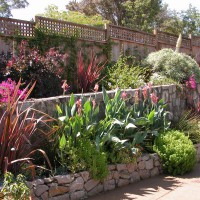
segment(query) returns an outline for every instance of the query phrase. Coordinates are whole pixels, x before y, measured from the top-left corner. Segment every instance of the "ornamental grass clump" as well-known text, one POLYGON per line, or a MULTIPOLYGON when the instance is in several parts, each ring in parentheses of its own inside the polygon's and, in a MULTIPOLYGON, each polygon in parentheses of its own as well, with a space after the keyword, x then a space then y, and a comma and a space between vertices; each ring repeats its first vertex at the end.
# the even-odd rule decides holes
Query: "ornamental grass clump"
POLYGON ((153 149, 157 152, 161 159, 162 160, 164 172, 165 172, 172 175, 182 175, 192 170, 196 162, 196 151, 194 146, 190 139, 182 132, 173 130, 172 130, 165 133, 159 135, 159 137, 155 139, 155 143, 153 149))

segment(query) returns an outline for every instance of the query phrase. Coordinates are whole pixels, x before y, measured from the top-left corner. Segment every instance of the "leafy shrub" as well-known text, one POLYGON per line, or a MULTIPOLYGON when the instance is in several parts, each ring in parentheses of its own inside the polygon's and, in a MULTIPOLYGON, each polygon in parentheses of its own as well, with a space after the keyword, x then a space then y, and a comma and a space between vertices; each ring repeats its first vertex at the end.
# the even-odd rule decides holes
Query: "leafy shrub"
POLYGON ((161 158, 163 164, 163 168, 165 172, 173 175, 182 175, 192 170, 196 162, 196 151, 191 141, 185 136, 183 132, 171 130, 165 133, 159 135, 159 137, 155 139, 154 150, 158 153, 161 158))
POLYGON ((109 69, 108 76, 108 81, 110 89, 112 89, 118 87, 122 89, 129 88, 137 88, 143 85, 144 85, 145 76, 146 68, 138 67, 140 66, 135 66, 131 63, 129 63, 129 56, 120 56, 120 57, 115 65, 109 69))
POLYGON ((189 56, 183 53, 179 53, 174 51, 171 49, 162 49, 161 51, 150 53, 146 59, 147 64, 151 65, 153 67, 153 71, 161 74, 162 75, 172 79, 181 83, 183 83, 188 80, 190 76, 194 75, 195 77, 196 82, 200 83, 200 70, 196 61, 189 56))
POLYGON ((14 176, 14 175, 9 172, 4 175, 4 179, 2 191, 4 195, 4 199, 7 200, 11 200, 9 199, 16 200, 28 200, 30 196, 30 190, 26 184, 25 181, 25 177, 21 174, 17 175, 16 179, 14 176))
POLYGON ((32 83, 36 82, 35 88, 31 94, 31 97, 37 98, 54 96, 62 94, 61 83, 63 72, 64 61, 67 59, 68 54, 61 54, 53 48, 49 49, 49 51, 45 53, 45 55, 40 54, 39 50, 34 49, 30 49, 26 46, 26 42, 22 42, 22 43, 19 49, 19 55, 16 57, 12 57, 7 63, 7 65, 4 71, 4 80, 10 78, 15 81, 18 82, 21 77, 22 82, 26 85, 31 82, 32 83))
POLYGON ((150 82, 154 85, 163 85, 174 84, 178 85, 179 83, 176 81, 161 74, 162 73, 155 73, 157 72, 153 73, 151 77, 150 78, 150 82))

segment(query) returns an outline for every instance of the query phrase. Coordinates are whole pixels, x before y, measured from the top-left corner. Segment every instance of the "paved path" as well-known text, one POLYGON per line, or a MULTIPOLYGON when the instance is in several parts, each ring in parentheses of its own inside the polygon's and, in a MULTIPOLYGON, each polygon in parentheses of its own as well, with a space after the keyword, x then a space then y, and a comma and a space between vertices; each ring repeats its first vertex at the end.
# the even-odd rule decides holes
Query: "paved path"
POLYGON ((200 200, 200 164, 197 164, 194 170, 190 173, 180 177, 175 177, 160 175, 156 177, 140 181, 127 186, 122 187, 105 193, 100 194, 94 197, 89 198, 89 200, 200 200))

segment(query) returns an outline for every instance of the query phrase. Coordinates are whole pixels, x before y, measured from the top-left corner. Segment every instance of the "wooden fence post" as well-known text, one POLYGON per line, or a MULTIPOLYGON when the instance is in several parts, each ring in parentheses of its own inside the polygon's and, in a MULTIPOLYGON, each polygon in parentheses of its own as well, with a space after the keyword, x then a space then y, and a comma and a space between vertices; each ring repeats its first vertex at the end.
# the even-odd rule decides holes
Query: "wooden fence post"
POLYGON ((155 28, 153 31, 154 36, 155 34, 155 47, 156 51, 158 51, 160 50, 159 47, 158 34, 158 30, 155 28))

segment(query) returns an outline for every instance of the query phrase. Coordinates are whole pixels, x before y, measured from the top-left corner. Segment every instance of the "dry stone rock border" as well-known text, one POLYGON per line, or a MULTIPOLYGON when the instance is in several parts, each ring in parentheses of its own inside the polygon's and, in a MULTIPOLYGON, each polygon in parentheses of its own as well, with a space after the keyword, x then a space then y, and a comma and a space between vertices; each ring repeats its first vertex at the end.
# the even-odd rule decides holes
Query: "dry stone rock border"
POLYGON ((115 189, 115 188, 130 184, 135 182, 155 176, 162 173, 161 163, 157 154, 145 154, 139 157, 135 163, 125 164, 108 165, 109 173, 105 180, 101 181, 92 179, 88 171, 86 171, 74 174, 60 175, 48 178, 40 179, 36 180, 32 182, 28 182, 28 185, 31 190, 33 200, 40 200, 38 199, 47 200, 73 200, 84 199, 88 197, 96 194, 102 192, 115 189))

